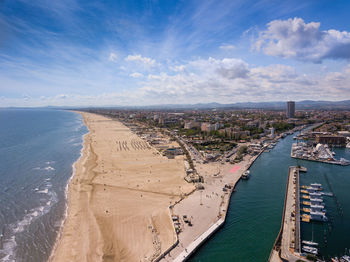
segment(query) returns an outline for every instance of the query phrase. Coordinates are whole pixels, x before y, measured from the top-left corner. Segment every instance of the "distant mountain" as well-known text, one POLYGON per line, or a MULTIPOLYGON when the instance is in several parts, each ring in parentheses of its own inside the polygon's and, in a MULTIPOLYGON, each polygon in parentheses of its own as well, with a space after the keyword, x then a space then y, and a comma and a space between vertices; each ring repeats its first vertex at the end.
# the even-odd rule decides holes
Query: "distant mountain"
MULTIPOLYGON (((278 101, 273 102, 242 102, 229 104, 211 103, 184 104, 168 104, 147 106, 133 107, 115 107, 113 108, 138 109, 160 110, 163 109, 210 109, 262 109, 281 110, 286 108, 286 102, 278 101)), ((311 109, 334 109, 343 110, 350 109, 350 100, 338 101, 319 101, 305 100, 296 102, 296 110, 311 109)))
MULTIPOLYGON (((135 109, 154 110, 182 110, 191 109, 195 110, 214 109, 261 109, 282 110, 286 108, 286 102, 278 101, 273 102, 241 102, 229 104, 222 104, 214 102, 210 103, 184 104, 165 104, 145 106, 100 106, 80 107, 76 106, 72 107, 65 106, 59 107, 51 106, 43 107, 41 108, 56 109, 85 109, 89 108, 94 109, 100 108, 113 109, 137 110, 135 109)), ((302 101, 297 101, 295 106, 297 110, 313 109, 324 110, 350 110, 350 100, 338 101, 321 101, 306 100, 302 101)))

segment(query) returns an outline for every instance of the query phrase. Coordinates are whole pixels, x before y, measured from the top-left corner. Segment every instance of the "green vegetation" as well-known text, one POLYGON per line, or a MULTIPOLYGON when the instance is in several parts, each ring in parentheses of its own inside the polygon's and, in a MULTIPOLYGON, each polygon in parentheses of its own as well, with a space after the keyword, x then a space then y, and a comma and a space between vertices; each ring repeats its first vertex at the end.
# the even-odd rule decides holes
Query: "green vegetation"
POLYGON ((208 141, 201 143, 196 143, 192 145, 198 150, 214 150, 218 151, 223 152, 230 150, 237 145, 236 144, 236 143, 231 142, 219 141, 208 141))
POLYGON ((273 123, 272 125, 275 129, 277 131, 282 132, 288 130, 289 130, 295 127, 295 124, 284 122, 275 122, 277 123, 273 123))
POLYGON ((236 160, 242 160, 245 153, 246 154, 248 150, 248 147, 245 145, 242 146, 241 145, 237 152, 236 156, 236 160))

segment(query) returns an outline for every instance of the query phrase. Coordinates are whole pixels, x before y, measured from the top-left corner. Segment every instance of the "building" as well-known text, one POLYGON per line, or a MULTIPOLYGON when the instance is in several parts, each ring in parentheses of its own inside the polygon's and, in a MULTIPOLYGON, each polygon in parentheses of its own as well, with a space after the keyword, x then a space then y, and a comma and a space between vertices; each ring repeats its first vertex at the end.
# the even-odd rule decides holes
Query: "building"
POLYGON ((288 101, 287 104, 286 114, 287 118, 294 118, 295 114, 295 102, 293 101, 288 101))
POLYGON ((184 129, 190 129, 198 127, 198 128, 200 127, 200 123, 195 121, 187 121, 189 122, 185 122, 184 127, 184 129))
POLYGON ((201 126, 201 131, 206 132, 210 132, 215 130, 215 126, 209 123, 205 122, 206 123, 202 123, 201 126))
POLYGON ((271 127, 270 130, 270 136, 273 140, 275 137, 275 128, 271 127))
POLYGON ((346 137, 342 136, 328 135, 317 135, 315 141, 316 143, 332 145, 337 146, 345 146, 346 142, 346 137))

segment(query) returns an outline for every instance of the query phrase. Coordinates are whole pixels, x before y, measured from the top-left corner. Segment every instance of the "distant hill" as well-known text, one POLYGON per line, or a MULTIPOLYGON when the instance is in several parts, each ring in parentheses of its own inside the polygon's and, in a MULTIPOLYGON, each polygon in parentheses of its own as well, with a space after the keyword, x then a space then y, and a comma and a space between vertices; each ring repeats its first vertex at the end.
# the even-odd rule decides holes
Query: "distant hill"
MULTIPOLYGON (((86 107, 88 106, 82 107, 75 106, 70 107, 66 106, 58 107, 52 106, 42 107, 40 108, 57 109, 63 109, 96 108, 123 109, 130 110, 134 109, 157 110, 176 110, 195 109, 199 110, 210 109, 261 109, 282 110, 286 108, 286 102, 280 101, 273 102, 241 102, 229 104, 222 104, 214 102, 212 103, 183 104, 165 104, 145 106, 100 106, 96 107, 94 106, 86 107)), ((350 100, 338 101, 322 101, 305 100, 301 101, 296 101, 296 110, 314 109, 321 110, 350 110, 350 100)))
MULTIPOLYGON (((275 102, 242 102, 229 104, 211 103, 184 104, 173 104, 155 105, 149 106, 131 107, 112 107, 110 108, 141 109, 203 109, 263 109, 280 110, 286 108, 286 102, 277 101, 275 102)), ((340 109, 344 110, 346 109, 350 109, 350 100, 338 101, 319 101, 306 100, 302 101, 296 102, 296 110, 309 109, 334 109, 332 110, 340 109)))

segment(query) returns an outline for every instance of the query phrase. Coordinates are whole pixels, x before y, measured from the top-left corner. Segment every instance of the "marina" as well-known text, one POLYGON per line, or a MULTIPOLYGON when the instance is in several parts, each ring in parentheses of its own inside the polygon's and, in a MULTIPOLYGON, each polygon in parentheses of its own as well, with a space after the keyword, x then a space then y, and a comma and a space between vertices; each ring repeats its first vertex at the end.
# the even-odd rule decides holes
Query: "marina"
MULTIPOLYGON (((298 160, 290 157, 290 149, 293 142, 292 136, 288 135, 285 139, 281 140, 271 152, 262 154, 250 168, 250 172, 254 174, 246 183, 237 183, 236 192, 232 195, 230 205, 225 223, 217 233, 199 248, 189 260, 194 261, 215 261, 216 254, 220 252, 222 261, 267 261, 271 250, 281 225, 281 220, 285 193, 284 189, 287 182, 287 174, 288 166, 296 166, 300 165, 308 169, 306 174, 300 168, 300 193, 313 183, 322 184, 323 191, 321 192, 324 199, 322 205, 312 205, 314 207, 327 210, 327 222, 300 222, 300 239, 318 243, 318 249, 319 257, 330 262, 332 257, 340 257, 346 254, 345 249, 349 249, 350 238, 349 234, 350 226, 346 221, 350 218, 350 208, 348 194, 348 187, 350 183, 349 166, 331 165, 310 161, 298 160), (258 207, 252 210, 252 203, 258 203, 258 207), (260 231, 262 236, 258 236, 254 232, 260 231), (331 195, 336 197, 327 197, 331 195), (245 230, 250 227, 249 231, 245 230)), ((337 156, 350 159, 350 150, 337 148, 334 150, 337 156)), ((300 199, 300 203, 306 208, 311 208, 311 202, 300 199)))
POLYGON ((327 145, 319 144, 318 143, 316 147, 313 147, 309 145, 305 142, 300 142, 296 143, 293 143, 291 149, 291 157, 297 159, 312 161, 320 162, 325 163, 345 166, 350 165, 350 161, 344 158, 341 158, 338 160, 334 158, 335 153, 330 150, 327 145))

